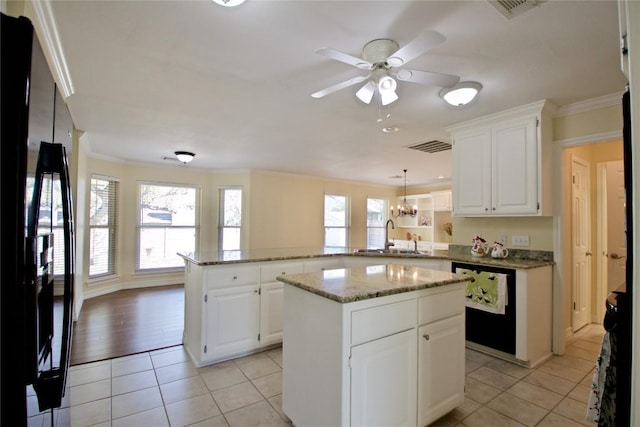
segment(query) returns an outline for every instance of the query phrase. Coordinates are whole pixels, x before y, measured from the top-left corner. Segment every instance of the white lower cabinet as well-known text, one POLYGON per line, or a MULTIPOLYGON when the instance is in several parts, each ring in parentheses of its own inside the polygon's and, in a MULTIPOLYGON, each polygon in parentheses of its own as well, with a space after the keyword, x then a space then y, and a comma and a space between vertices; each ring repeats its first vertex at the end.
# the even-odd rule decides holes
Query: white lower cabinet
POLYGON ((351 426, 416 426, 416 381, 417 373, 415 328, 407 331, 396 334, 351 348, 351 426))
POLYGON ((260 345, 269 345, 282 342, 283 318, 283 282, 276 282, 274 283, 261 284, 260 307, 260 345))
POLYGON ((433 422, 464 401, 465 370, 459 368, 465 364, 464 333, 465 322, 463 314, 421 326, 418 330, 418 426, 425 426, 433 422))
POLYGON ((223 289, 211 290, 207 292, 206 337, 204 353, 206 359, 212 359, 230 354, 248 352, 256 348, 259 344, 258 337, 260 325, 259 321, 260 305, 260 285, 249 285, 223 289))

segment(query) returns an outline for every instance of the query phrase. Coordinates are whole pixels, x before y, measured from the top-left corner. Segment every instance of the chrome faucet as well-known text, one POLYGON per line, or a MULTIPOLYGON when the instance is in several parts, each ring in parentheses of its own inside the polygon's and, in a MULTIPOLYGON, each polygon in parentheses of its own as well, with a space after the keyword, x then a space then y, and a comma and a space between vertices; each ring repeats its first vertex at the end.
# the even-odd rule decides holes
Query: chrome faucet
POLYGON ((392 242, 390 242, 388 237, 389 233, 389 229, 388 227, 390 223, 393 230, 395 227, 394 222, 390 219, 388 219, 385 226, 385 251, 388 251, 390 247, 396 245, 392 242))

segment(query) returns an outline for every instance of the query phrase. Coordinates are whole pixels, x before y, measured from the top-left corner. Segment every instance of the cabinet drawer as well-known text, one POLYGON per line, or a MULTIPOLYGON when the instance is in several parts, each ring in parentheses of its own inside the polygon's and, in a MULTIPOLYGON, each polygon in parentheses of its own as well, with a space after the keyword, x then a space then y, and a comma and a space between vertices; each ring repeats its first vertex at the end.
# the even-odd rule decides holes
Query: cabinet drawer
POLYGON ((357 345, 367 342, 415 327, 417 318, 416 300, 409 300, 400 302, 362 310, 356 311, 352 313, 352 318, 351 345, 357 345))
POLYGON ((439 293, 423 297, 418 300, 418 315, 419 325, 422 325, 458 314, 464 313, 465 301, 464 288, 453 291, 439 293))
POLYGON ((256 266, 228 266, 223 267, 217 267, 205 272, 205 276, 206 284, 208 289, 222 288, 232 286, 258 284, 260 281, 260 268, 256 266))
POLYGON ((300 260, 300 262, 280 262, 267 265, 263 265, 261 268, 261 283, 277 282, 277 276, 289 274, 303 273, 303 264, 300 260))

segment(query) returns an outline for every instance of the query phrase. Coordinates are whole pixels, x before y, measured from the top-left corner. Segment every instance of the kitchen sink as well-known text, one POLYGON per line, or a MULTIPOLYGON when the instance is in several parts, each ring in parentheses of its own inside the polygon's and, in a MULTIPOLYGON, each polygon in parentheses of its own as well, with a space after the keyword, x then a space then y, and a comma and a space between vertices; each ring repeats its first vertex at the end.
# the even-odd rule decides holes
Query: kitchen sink
POLYGON ((429 255, 431 252, 426 251, 403 249, 391 249, 387 250, 381 249, 356 249, 353 253, 368 253, 391 254, 416 254, 429 255))

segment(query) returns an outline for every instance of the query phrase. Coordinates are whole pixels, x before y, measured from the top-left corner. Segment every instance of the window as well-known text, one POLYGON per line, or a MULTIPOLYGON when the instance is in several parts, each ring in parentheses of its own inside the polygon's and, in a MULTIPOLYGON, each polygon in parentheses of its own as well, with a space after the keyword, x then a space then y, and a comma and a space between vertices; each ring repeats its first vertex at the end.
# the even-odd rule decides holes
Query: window
POLYGON ((89 214, 90 238, 89 261, 89 278, 93 278, 115 274, 116 252, 117 209, 119 182, 112 178, 94 176, 91 180, 90 193, 90 210, 89 214))
POLYGON ((184 263, 178 252, 190 253, 196 251, 199 222, 197 204, 198 190, 194 187, 171 185, 140 183, 139 188, 139 203, 137 227, 138 248, 137 253, 137 270, 146 270, 167 269, 183 267, 184 263))
POLYGON ((344 247, 348 246, 348 200, 346 196, 325 194, 324 208, 325 246, 338 247, 344 247))
POLYGON ((219 204, 220 208, 219 219, 219 250, 240 250, 242 219, 242 188, 221 188, 219 193, 220 197, 219 204))
POLYGON ((369 198, 367 200, 367 248, 385 248, 385 225, 387 218, 387 201, 383 199, 369 198))
MULTIPOLYGON (((44 174, 43 178, 37 228, 36 233, 41 234, 53 233, 54 237, 54 274, 59 276, 64 274, 65 253, 64 252, 64 240, 62 194, 60 178, 59 174, 44 174)), ((28 208, 31 204, 35 183, 35 174, 28 174, 26 182, 26 204, 25 216, 28 222, 28 208)))

